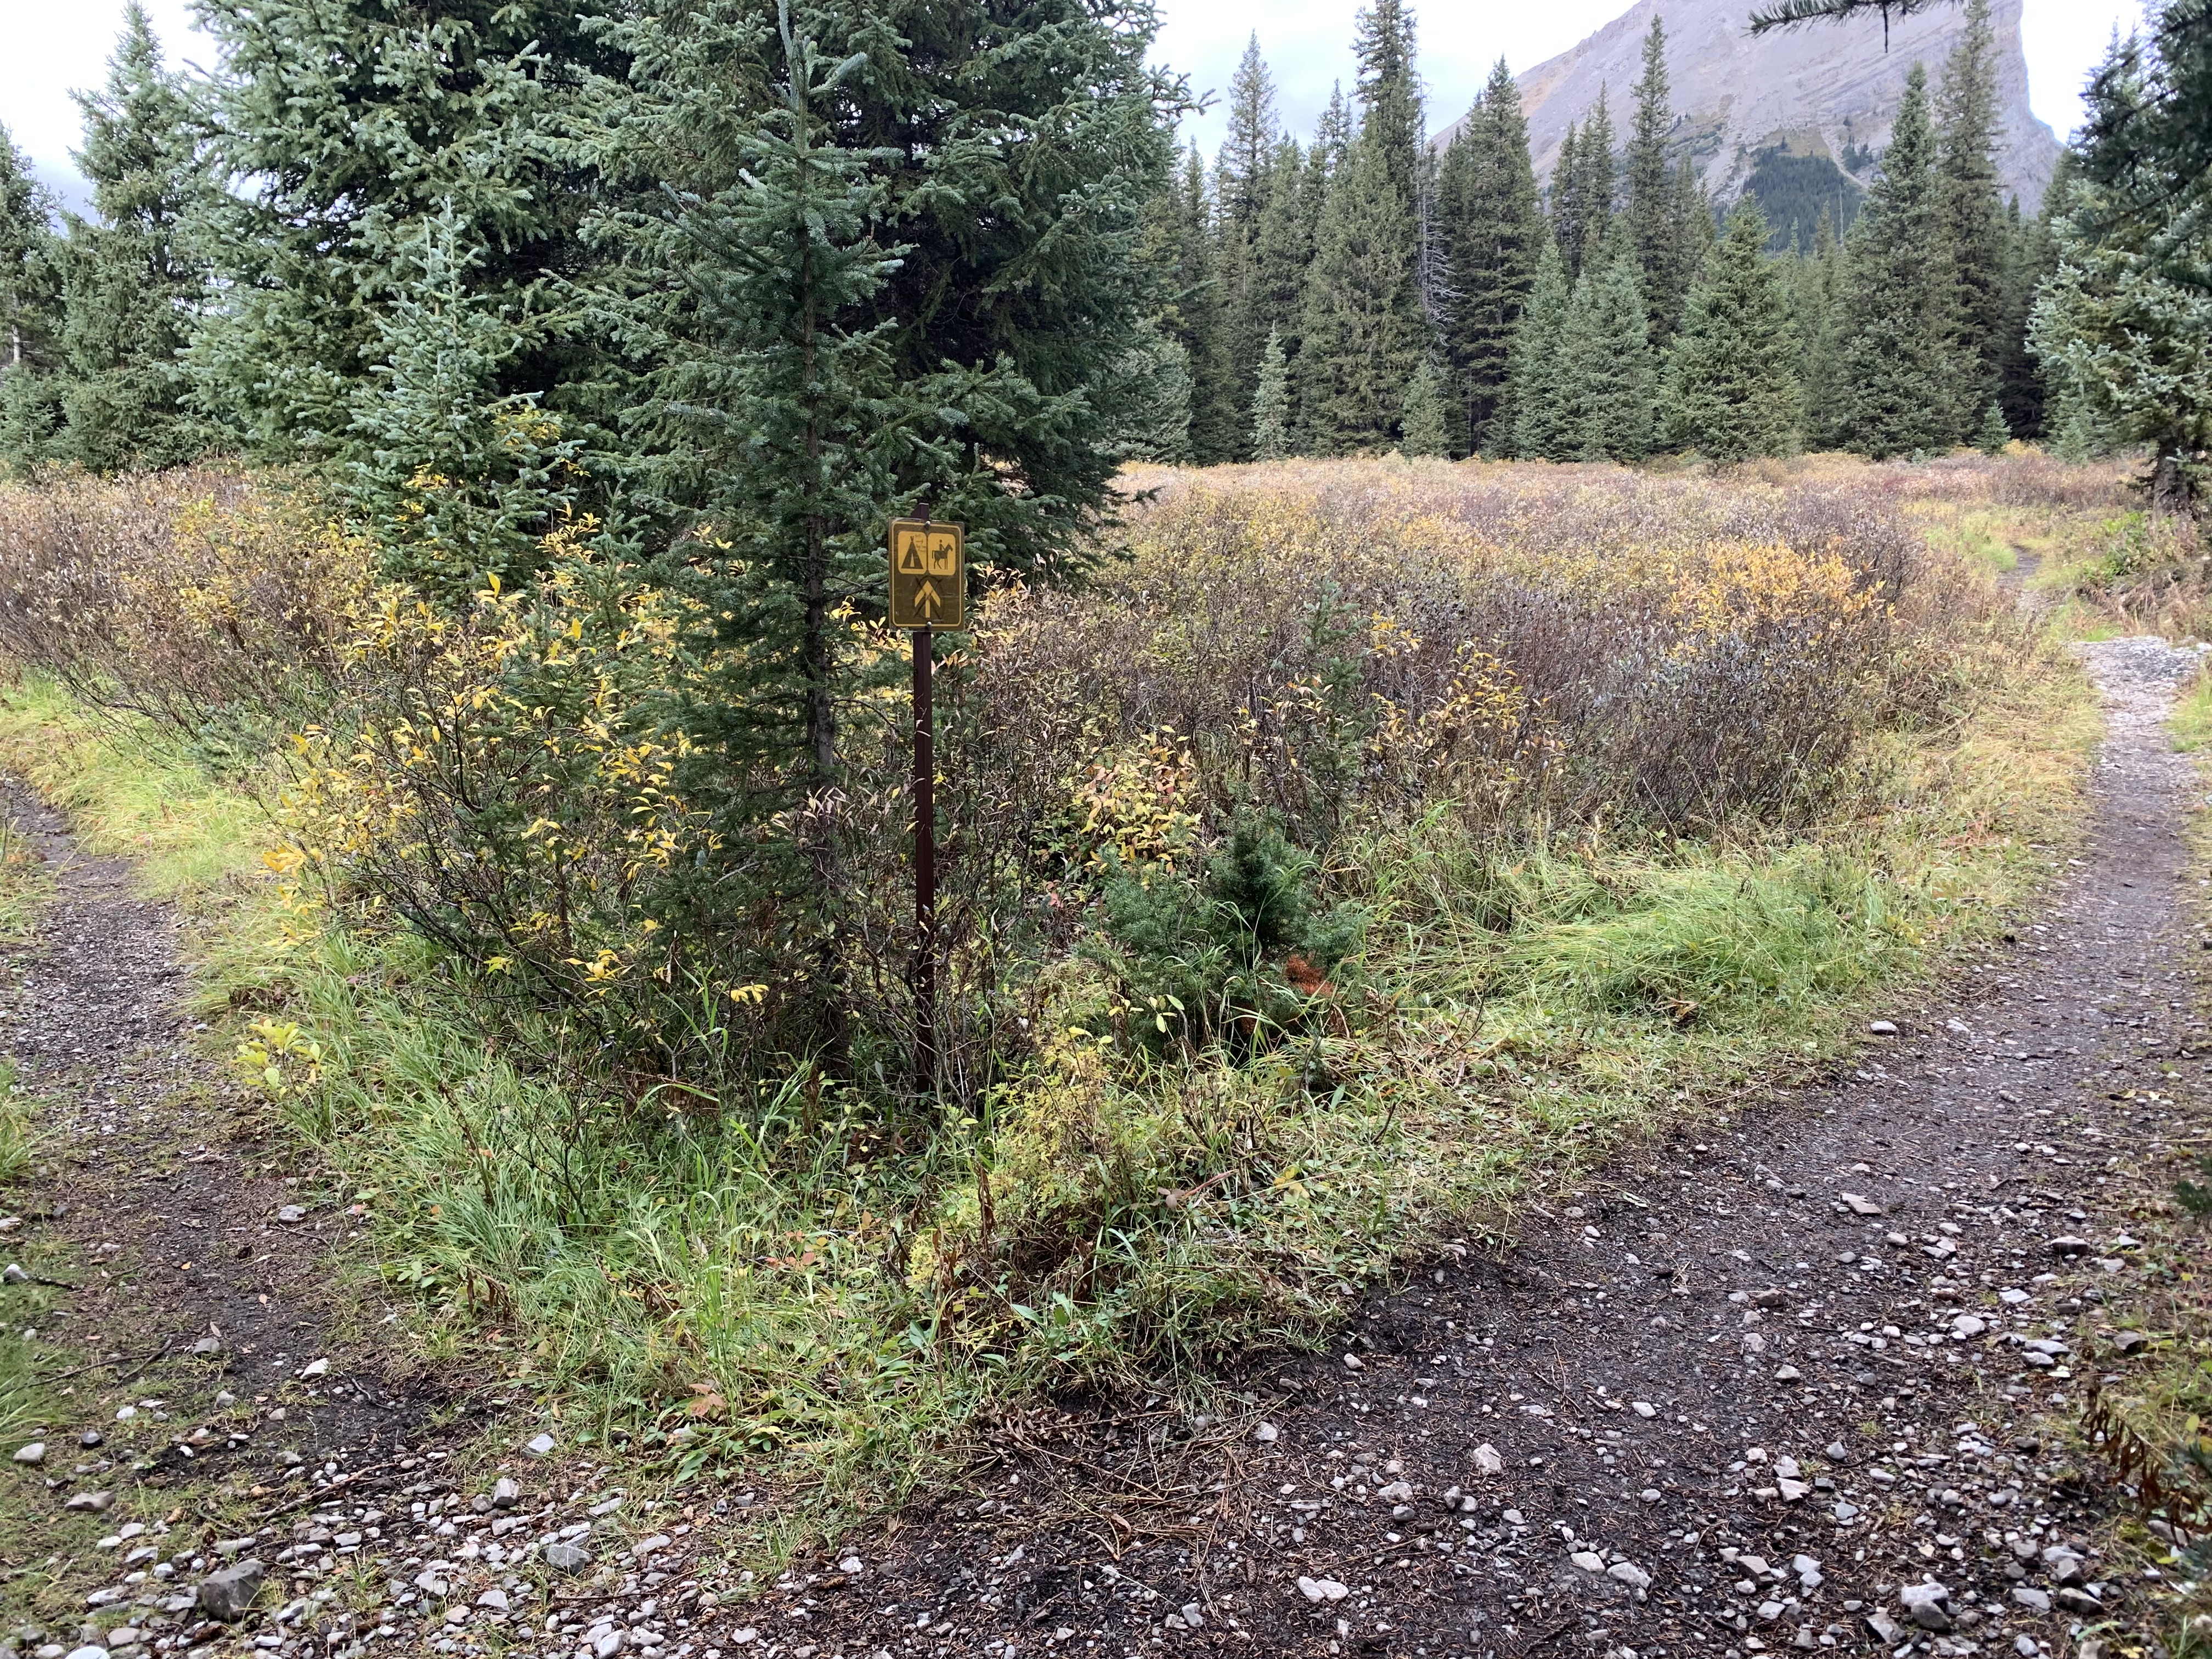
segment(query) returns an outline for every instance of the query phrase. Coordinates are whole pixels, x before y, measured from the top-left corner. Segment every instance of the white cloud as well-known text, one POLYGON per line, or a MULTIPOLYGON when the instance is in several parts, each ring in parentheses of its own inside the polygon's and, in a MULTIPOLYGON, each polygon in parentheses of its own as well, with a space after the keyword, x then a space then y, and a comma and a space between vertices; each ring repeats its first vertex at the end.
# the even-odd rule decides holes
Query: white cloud
MULTIPOLYGON (((77 0, 77 4, 53 3, 53 0, 0 0, 0 14, 4 14, 8 51, 0 58, 0 118, 17 147, 29 155, 39 176, 75 206, 82 206, 85 186, 70 155, 81 141, 81 112, 70 94, 73 90, 95 90, 102 85, 123 21, 125 0, 77 0)), ((191 27, 188 0, 141 0, 170 63, 213 61, 213 43, 191 27)))

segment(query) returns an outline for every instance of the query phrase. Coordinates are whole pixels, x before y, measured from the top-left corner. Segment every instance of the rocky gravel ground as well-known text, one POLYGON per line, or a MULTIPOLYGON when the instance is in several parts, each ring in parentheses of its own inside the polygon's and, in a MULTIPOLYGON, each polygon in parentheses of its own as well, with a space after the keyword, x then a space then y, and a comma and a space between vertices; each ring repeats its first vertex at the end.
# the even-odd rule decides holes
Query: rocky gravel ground
MULTIPOLYGON (((2212 1043, 2196 1010, 2183 825, 2192 781, 2158 723, 2198 659, 2149 640, 2087 647, 2113 717, 2098 775, 2097 830, 2039 917, 1939 998, 1876 1023, 1854 1068, 1827 1084, 1751 1100, 1612 1170, 1499 1257, 1466 1240, 1355 1315, 1339 1348, 1232 1379, 1219 1416, 1187 1417, 1158 1401, 1008 1418, 966 1486, 757 1584, 722 1549, 751 1493, 631 1494, 618 1468, 574 1462, 536 1423, 487 1431, 498 1449, 454 1452, 399 1417, 289 1464, 278 1419, 367 1389, 366 1359, 303 1376, 304 1337, 289 1340, 282 1370, 167 1408, 185 1443, 245 1435, 233 1485, 263 1508, 231 1536, 146 1504, 93 1546, 109 1565, 73 1626, 24 1626, 0 1644, 46 1659, 142 1648, 181 1654, 511 1653, 553 1659, 908 1659, 908 1656, 1394 1655, 1416 1659, 1578 1653, 1625 1659, 1829 1650, 1936 1656, 2064 1654, 2130 1623, 2157 1587, 2101 1553, 2117 1487, 2057 1432, 2143 1340, 2108 1316, 2139 1270, 2128 1218, 2143 1167, 2191 1127, 2212 1043)), ((87 1500, 108 1477, 56 1445, 46 1452, 55 1505, 87 1500)), ((227 1229, 284 1224, 211 1202, 227 1229)))

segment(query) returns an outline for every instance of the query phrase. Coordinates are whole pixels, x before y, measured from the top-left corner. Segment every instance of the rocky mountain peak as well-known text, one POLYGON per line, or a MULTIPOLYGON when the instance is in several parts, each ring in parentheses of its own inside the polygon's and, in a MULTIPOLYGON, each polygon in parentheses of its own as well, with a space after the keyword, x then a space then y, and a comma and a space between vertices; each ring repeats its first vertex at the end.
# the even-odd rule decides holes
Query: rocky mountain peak
MULTIPOLYGON (((1825 196, 1843 217, 1875 169, 1911 66, 1924 63, 1933 86, 1964 25, 1964 7, 1943 6, 1889 23, 1886 49, 1883 23, 1878 16, 1751 36, 1745 27, 1752 0, 1641 0, 1577 46, 1519 76, 1538 173, 1549 173, 1569 123, 1579 124, 1603 94, 1619 133, 1626 132, 1644 40, 1655 14, 1663 21, 1676 122, 1672 143, 1692 158, 1717 200, 1728 203, 1751 187, 1775 218, 1809 224, 1825 196)), ((2002 132, 1996 161, 2002 187, 2031 213, 2039 207, 2061 148, 2051 128, 2032 112, 2021 34, 2022 0, 1992 0, 2002 132)), ((1456 123, 1436 140, 1448 144, 1456 123)))

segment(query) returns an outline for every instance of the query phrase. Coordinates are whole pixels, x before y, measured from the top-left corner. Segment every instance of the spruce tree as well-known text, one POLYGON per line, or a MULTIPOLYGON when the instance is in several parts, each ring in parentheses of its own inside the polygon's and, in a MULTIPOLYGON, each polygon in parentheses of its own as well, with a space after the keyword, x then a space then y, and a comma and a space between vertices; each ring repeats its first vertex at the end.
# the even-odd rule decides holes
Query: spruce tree
POLYGON ((2045 433, 2047 391, 2041 368, 2029 345, 2028 326, 2035 299, 2044 282, 2057 271, 2058 260, 2052 226, 2057 205, 2065 197, 2071 152, 2063 150, 2041 210, 2033 217, 2021 219, 2014 202, 2012 225, 2013 246, 2007 261, 1997 369, 1997 398, 2009 429, 2024 439, 2039 439, 2045 433))
POLYGON ((1359 137, 1376 152, 1393 185, 1411 203, 1416 198, 1418 170, 1424 150, 1425 125, 1414 48, 1413 20, 1403 0, 1375 0, 1358 15, 1354 48, 1360 69, 1357 91, 1362 106, 1359 137))
POLYGON ((1510 414, 1503 414, 1514 337, 1534 280, 1539 251, 1547 239, 1517 86, 1502 58, 1445 155, 1439 176, 1435 216, 1442 258, 1442 334, 1462 426, 1472 448, 1510 448, 1510 414))
POLYGON ((20 475, 48 458, 60 418, 53 372, 58 359, 61 323, 58 239, 54 233, 54 204, 3 127, 0 125, 0 469, 20 475))
POLYGON ((1262 353, 1252 408, 1252 453, 1255 459, 1265 461, 1279 460, 1290 453, 1291 412, 1290 376, 1280 329, 1271 328, 1262 353))
POLYGON ((1352 108, 1344 96, 1340 82, 1333 84, 1330 100, 1316 125, 1315 141, 1309 153, 1310 180, 1319 184, 1321 193, 1310 193, 1310 228, 1317 228, 1320 202, 1328 183, 1343 166, 1349 153, 1354 135, 1352 108))
POLYGON ((1563 258, 1568 261, 1570 281, 1576 271, 1575 256, 1581 240, 1580 200, 1576 184, 1581 175, 1580 157, 1581 143, 1578 124, 1571 118, 1565 128, 1544 192, 1548 228, 1552 240, 1560 246, 1563 258))
MULTIPOLYGON (((245 189, 216 198, 213 236, 221 293, 191 348, 201 410, 234 425, 249 452, 263 459, 334 459, 343 477, 375 483, 356 507, 386 523, 413 511, 420 493, 380 473, 356 422, 385 392, 376 371, 404 275, 434 222, 453 225, 466 309, 506 325, 507 347, 483 368, 475 405, 484 411, 526 398, 558 419, 611 421, 636 388, 608 380, 616 365, 594 336, 598 257, 581 234, 586 215, 608 204, 610 173, 626 170, 612 146, 592 147, 611 125, 617 137, 655 101, 630 96, 590 108, 593 87, 629 87, 629 58, 597 31, 618 8, 609 0, 521 0, 455 7, 436 0, 207 0, 202 9, 225 65, 214 84, 217 163, 245 189)), ((635 167, 635 193, 648 204, 680 168, 635 167)), ((694 143, 710 148, 721 140, 714 125, 700 125, 694 143)), ((743 100, 725 87, 725 130, 743 100)), ((646 270, 638 285, 666 284, 668 273, 646 270)))
POLYGON ((1746 194, 1731 215, 1726 229, 1688 297, 1681 327, 1668 354, 1660 406, 1661 444, 1669 449, 1688 449, 1723 464, 1787 453, 1796 445, 1802 398, 1796 365, 1800 346, 1790 318, 1790 295, 1777 264, 1766 257, 1767 223, 1756 199, 1746 194))
POLYGON ((1611 227, 1617 178, 1611 122, 1605 88, 1601 84, 1597 102, 1586 115, 1579 134, 1571 126, 1553 175, 1553 229, 1571 276, 1578 276, 1603 246, 1611 227))
POLYGON ((1452 408, 1446 378, 1433 359, 1424 358, 1407 386, 1402 409, 1401 452, 1407 456, 1431 457, 1448 456, 1452 451, 1452 408))
POLYGON ((173 465, 196 456, 211 440, 208 424, 187 410, 188 381, 181 356, 208 295, 209 274, 195 244, 210 193, 197 116, 177 78, 164 70, 148 17, 132 0, 103 90, 78 95, 86 134, 76 160, 92 185, 96 222, 70 218, 64 270, 65 309, 58 390, 65 425, 57 444, 60 453, 95 472, 173 465))
POLYGON ((1185 350, 1191 378, 1190 457, 1197 465, 1212 465, 1239 458, 1243 452, 1243 404, 1227 332, 1221 251, 1217 237, 1216 216, 1202 161, 1194 146, 1186 155, 1179 187, 1163 198, 1158 209, 1164 221, 1164 276, 1167 291, 1161 325, 1185 350))
POLYGON ((1988 405, 1972 439, 1973 446, 1985 454, 1997 454, 2012 441, 2013 434, 2007 422, 2002 407, 1993 399, 1988 405))
POLYGON ((1936 216, 1944 255, 1956 285, 1954 351, 1962 374, 1961 408, 1978 410, 1997 391, 2004 349, 2006 300, 2013 244, 2005 223, 1995 162, 1999 120, 1994 43, 1988 0, 1967 0, 1964 27, 1946 65, 1937 101, 1938 127, 1936 216))
POLYGON ((1717 223, 1712 201, 1705 181, 1687 155, 1679 160, 1674 173, 1673 228, 1675 243, 1675 278, 1686 295, 1688 284, 1696 277, 1717 239, 1717 223))
MULTIPOLYGON (((1100 434, 1122 431, 1146 382, 1115 372, 1146 341, 1139 325, 1158 295, 1140 253, 1146 205, 1177 182, 1167 110, 1180 93, 1174 77, 1146 66, 1150 18, 1100 11, 1079 0, 1036 0, 1012 15, 916 0, 871 0, 849 7, 793 0, 791 9, 830 61, 853 64, 830 101, 813 106, 825 143, 866 158, 868 187, 884 204, 875 234, 905 249, 847 325, 880 336, 902 394, 933 402, 932 427, 893 467, 894 501, 918 500, 969 525, 969 560, 980 569, 1046 574, 1082 568, 1121 459, 1100 434), (1057 70, 1037 75, 1034 53, 1048 49, 1057 70)), ((609 201, 593 231, 620 265, 589 275, 650 375, 631 393, 623 507, 683 525, 728 513, 755 443, 700 375, 739 350, 734 322, 699 318, 701 286, 732 281, 750 257, 738 237, 716 234, 710 259, 692 226, 736 214, 756 186, 750 157, 763 125, 788 119, 760 90, 783 79, 775 11, 750 0, 698 0, 682 7, 641 7, 604 36, 608 52, 641 68, 623 88, 599 88, 609 201), (653 182, 634 198, 616 193, 631 178, 653 182)), ((881 554, 858 604, 880 602, 881 554)), ((851 525, 837 532, 867 544, 880 528, 851 525)))
POLYGON ((1310 216, 1306 204, 1311 175, 1296 139, 1283 138, 1267 174, 1267 196, 1259 220, 1252 252, 1251 317, 1254 328, 1279 338, 1287 359, 1294 361, 1299 347, 1305 279, 1311 256, 1310 216))
POLYGON ((1254 34, 1231 82, 1228 135, 1216 162, 1217 219, 1212 234, 1230 404, 1240 437, 1246 431, 1243 413, 1249 409, 1272 311, 1264 291, 1260 244, 1264 215, 1273 197, 1271 175, 1279 146, 1272 82, 1254 34))
POLYGON ((1632 241, 1618 226, 1589 262, 1571 293, 1559 357, 1559 394, 1565 407, 1565 444, 1573 459, 1626 461, 1640 459, 1650 453, 1656 376, 1640 270, 1632 241))
POLYGON ((1307 285, 1298 370, 1301 447, 1325 454, 1388 448, 1396 438, 1407 385, 1427 349, 1428 325, 1419 285, 1423 246, 1415 197, 1422 123, 1410 21, 1400 0, 1380 0, 1361 16, 1358 41, 1363 108, 1359 133, 1328 187, 1307 285))
POLYGON ((1218 191, 1224 223, 1252 234, 1267 203, 1268 172, 1275 157, 1279 137, 1273 81, 1261 52, 1256 31, 1251 35, 1231 82, 1228 108, 1228 132, 1217 160, 1218 191))
POLYGON ((1156 320, 1148 319, 1140 325, 1132 347, 1111 368, 1109 378, 1115 388, 1123 413, 1109 429, 1107 442, 1117 458, 1170 465, 1185 465, 1191 461, 1192 379, 1188 356, 1183 347, 1163 331, 1156 320))
POLYGON ((1666 137, 1673 125, 1662 23, 1655 11, 1644 46, 1642 75, 1633 89, 1634 113, 1623 167, 1626 216, 1638 255, 1651 315, 1653 343, 1662 346, 1676 327, 1689 285, 1676 180, 1666 158, 1666 137))
POLYGON ((2053 226, 2059 263, 2035 300, 2030 342, 2052 386, 2055 420, 2069 447, 2110 440, 2148 445, 2154 459, 2146 483, 2154 512, 2197 512, 2212 484, 2212 276, 2207 272, 2205 226, 2212 222, 2212 40, 2202 0, 2157 0, 2148 10, 2146 34, 2117 44, 2093 80, 2062 213, 2053 226))
POLYGON ((1824 206, 1817 218, 1813 248, 1794 260, 1792 292, 1794 322, 1800 349, 1796 367, 1802 397, 1801 431, 1807 447, 1823 450, 1840 446, 1839 406, 1843 390, 1838 337, 1843 259, 1827 209, 1824 206))
POLYGON ((1934 135, 1929 125, 1924 71, 1917 64, 1910 70, 1880 175, 1846 240, 1840 351, 1843 387, 1838 426, 1844 447, 1877 459, 1947 449, 1960 437, 1956 280, 1947 258, 1937 212, 1934 135))
POLYGON ((1564 258, 1555 240, 1547 235, 1540 247, 1529 299, 1515 334, 1509 395, 1512 419, 1511 450, 1520 459, 1570 459, 1573 454, 1561 362, 1571 297, 1564 258))

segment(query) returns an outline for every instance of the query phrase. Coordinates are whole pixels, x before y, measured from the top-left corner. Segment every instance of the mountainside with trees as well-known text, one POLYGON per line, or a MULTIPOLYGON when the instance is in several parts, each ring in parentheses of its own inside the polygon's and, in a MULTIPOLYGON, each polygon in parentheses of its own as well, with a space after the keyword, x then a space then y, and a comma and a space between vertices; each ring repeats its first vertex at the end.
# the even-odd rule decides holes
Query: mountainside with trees
MULTIPOLYGON (((1871 10, 1832 29, 1750 33, 1745 27, 1745 0, 1639 0, 1571 48, 1517 76, 1530 127, 1532 153, 1540 173, 1548 174, 1557 164, 1569 128, 1581 125, 1604 87, 1617 95, 1637 77, 1651 24, 1661 21, 1670 44, 1676 119, 1669 138, 1676 152, 1689 157, 1714 199, 1729 204, 1764 169, 1770 191, 1781 185, 1778 159, 1854 193, 1870 181, 1875 159, 1888 144, 1910 67, 1917 61, 1933 68, 1951 56, 1967 26, 1962 6, 1944 3, 1883 19, 1871 10)), ((1993 158, 2003 197, 2019 197, 2030 215, 2039 210, 2060 151, 2059 142, 2031 107, 2021 32, 2024 0, 1994 0, 1990 10, 1996 123, 1993 158)), ((1779 218, 1771 195, 1762 201, 1771 220, 1779 218)))

